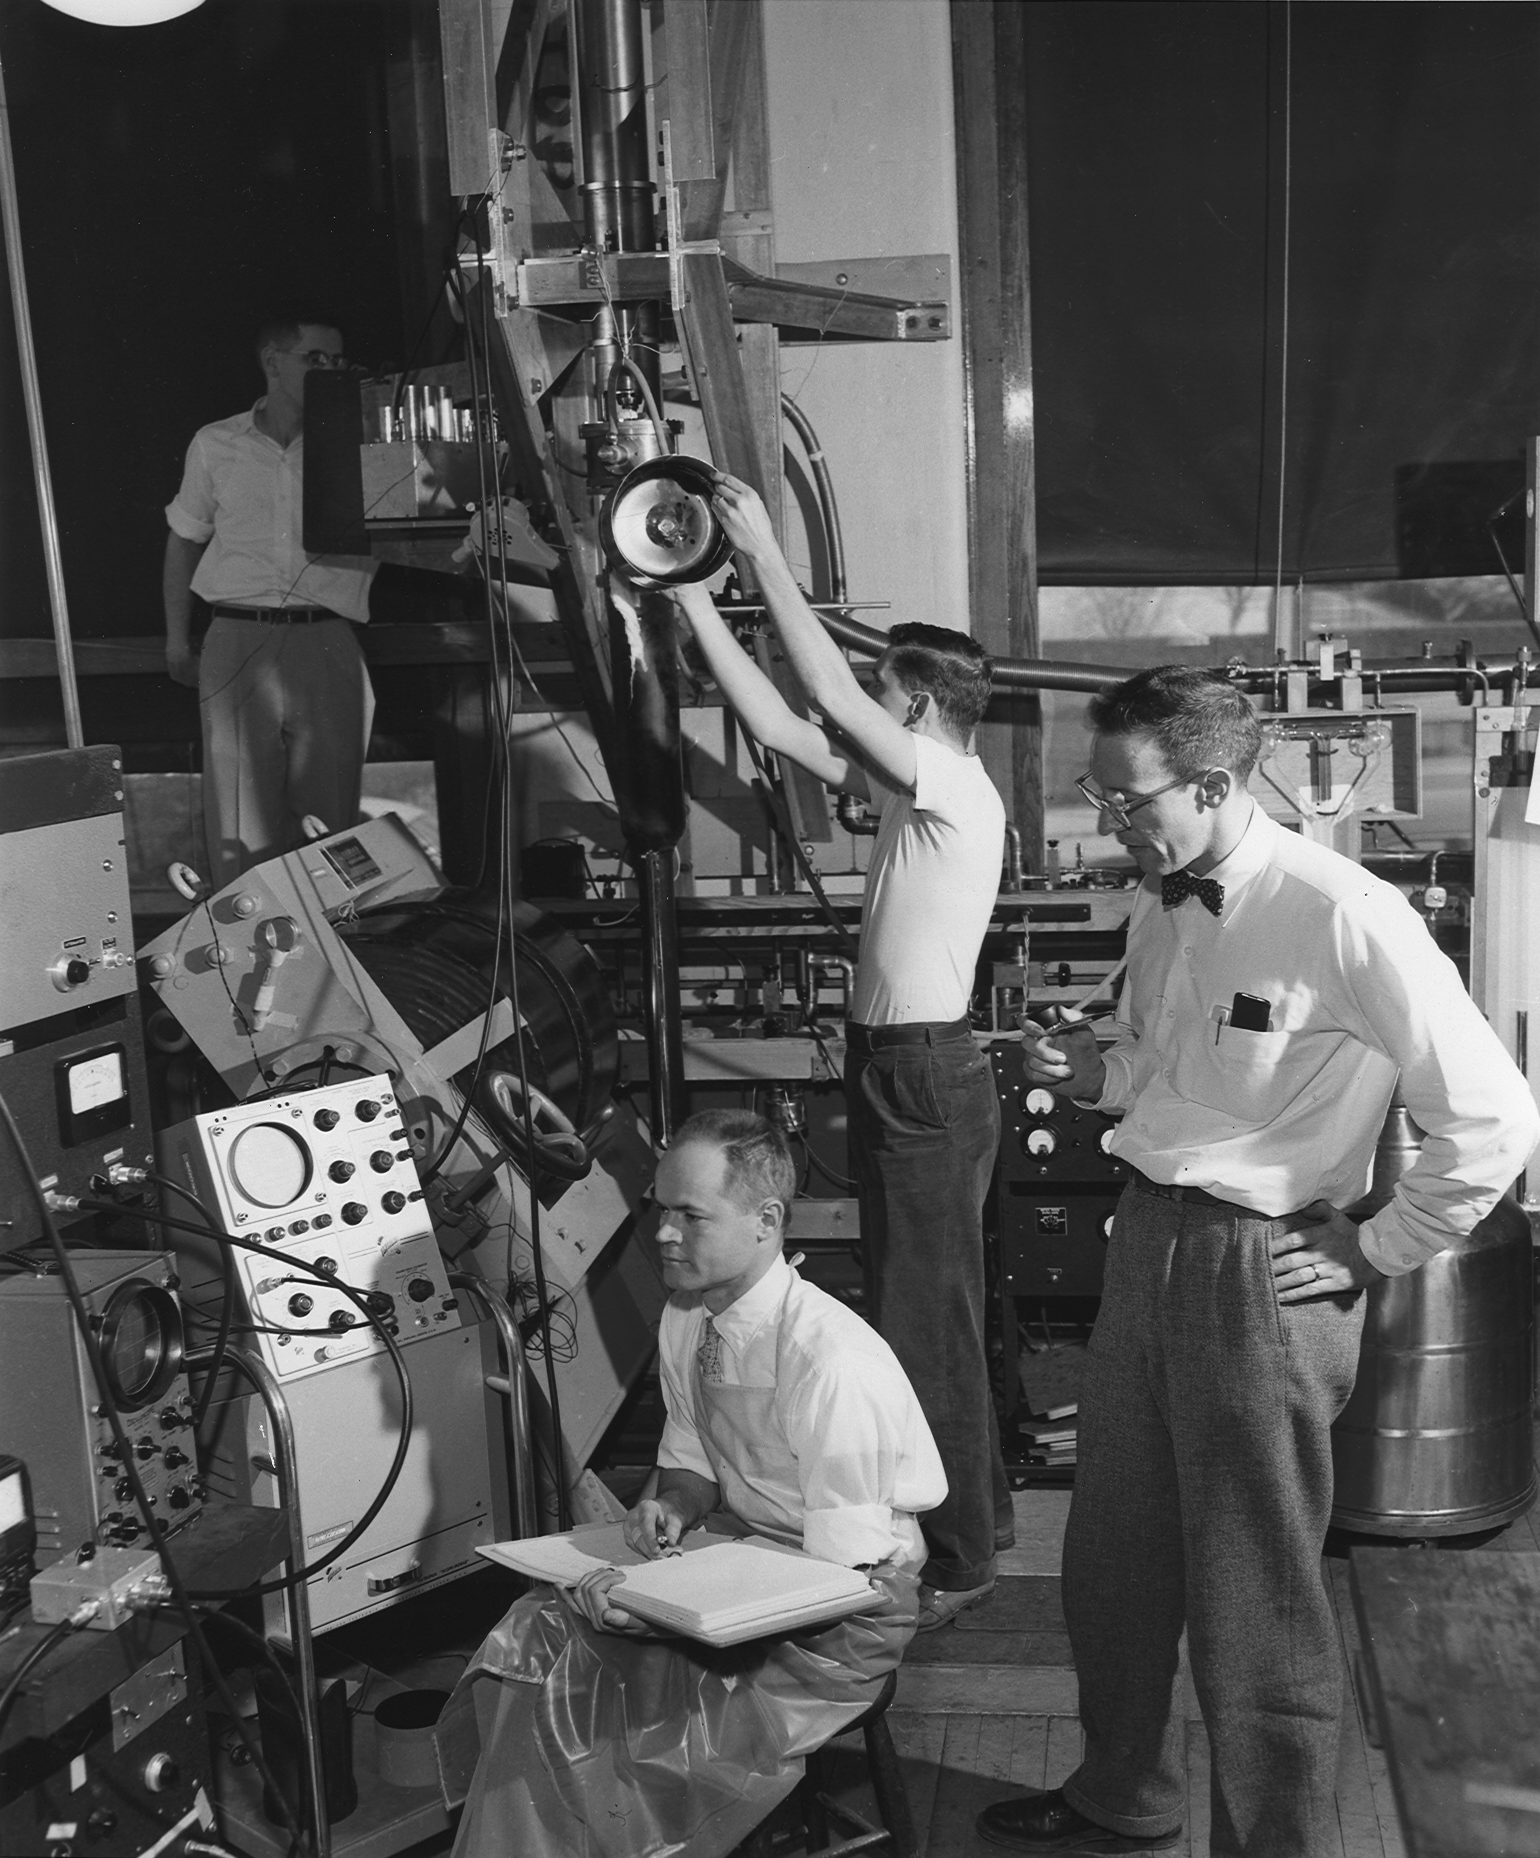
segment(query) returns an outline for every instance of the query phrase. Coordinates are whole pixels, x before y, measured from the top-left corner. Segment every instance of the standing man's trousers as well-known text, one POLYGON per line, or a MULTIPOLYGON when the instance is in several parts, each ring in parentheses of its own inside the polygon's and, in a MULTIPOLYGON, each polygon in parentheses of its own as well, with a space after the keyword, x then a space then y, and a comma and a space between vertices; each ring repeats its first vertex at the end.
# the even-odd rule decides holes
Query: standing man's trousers
POLYGON ((1183 1200, 1162 1197, 1136 1180, 1120 1199, 1080 1406, 1079 1464, 1064 1548, 1063 1597, 1078 1677, 1087 1755, 1064 1792, 1079 1811, 1125 1836, 1157 1836, 1181 1824, 1185 1794, 1183 1727, 1174 1693, 1181 1631, 1187 1630, 1193 1676, 1212 1750, 1212 1851, 1215 1858, 1320 1858, 1338 1846, 1334 1802, 1342 1657, 1319 1563, 1332 1505, 1331 1425, 1352 1393, 1365 1298, 1327 1297, 1280 1307, 1273 1287, 1269 1237, 1310 1223, 1299 1216, 1273 1221, 1188 1190, 1183 1200))
POLYGON ((303 844, 302 819, 315 814, 333 832, 357 823, 362 772, 374 707, 372 689, 353 625, 340 618, 290 624, 215 615, 201 652, 199 693, 203 733, 203 809, 212 880, 217 889, 257 863, 303 844))
POLYGON ((982 1215, 999 1143, 999 1102, 993 1072, 965 1020, 867 1028, 850 1023, 845 1070, 849 1147, 859 1190, 867 1318, 889 1343, 916 1392, 938 1448, 949 1486, 945 1501, 919 1518, 929 1554, 920 1579, 938 1588, 957 1592, 987 1583, 995 1574, 996 1543, 1009 1543, 1014 1514, 1001 1456, 985 1344, 985 1266, 982 1215))

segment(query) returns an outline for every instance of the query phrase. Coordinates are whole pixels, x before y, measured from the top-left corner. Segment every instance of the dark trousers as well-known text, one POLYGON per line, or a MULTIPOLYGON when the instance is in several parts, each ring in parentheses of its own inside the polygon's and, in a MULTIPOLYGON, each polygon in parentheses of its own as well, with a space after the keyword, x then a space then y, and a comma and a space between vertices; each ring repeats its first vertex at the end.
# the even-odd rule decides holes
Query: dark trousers
POLYGON ((1182 1727, 1174 1695, 1180 1636, 1186 1625, 1193 1677, 1212 1748, 1212 1850, 1216 1858, 1320 1858, 1339 1849, 1334 1801, 1342 1659, 1319 1562, 1332 1506, 1331 1426, 1354 1387, 1364 1306, 1361 1294, 1278 1305, 1271 1272, 1270 1237, 1308 1223, 1297 1215, 1276 1221, 1202 1198, 1177 1202, 1130 1185, 1119 1203, 1079 1409, 1079 1463, 1064 1548, 1063 1599, 1079 1684, 1087 1756, 1064 1790, 1077 1809, 1123 1835, 1158 1835, 1180 1825, 1185 1790, 1182 1727))
POLYGON ((983 1584, 994 1576, 996 1543, 1009 1541, 1013 1509, 1001 1457, 984 1340, 985 1274, 982 1214, 999 1142, 999 1105, 991 1067, 964 1022, 849 1029, 846 1078, 850 1150, 859 1192, 868 1318, 891 1346, 915 1390, 940 1452, 950 1489, 943 1505, 919 1517, 930 1555, 920 1577, 925 1583, 953 1592, 983 1584))

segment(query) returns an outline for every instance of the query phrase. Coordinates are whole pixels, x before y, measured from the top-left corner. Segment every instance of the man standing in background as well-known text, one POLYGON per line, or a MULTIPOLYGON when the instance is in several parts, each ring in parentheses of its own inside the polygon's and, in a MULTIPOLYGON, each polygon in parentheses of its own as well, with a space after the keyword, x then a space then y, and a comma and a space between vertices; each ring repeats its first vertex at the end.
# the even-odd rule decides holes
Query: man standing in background
POLYGON ((868 877, 845 1065, 849 1152, 858 1183, 867 1316, 892 1348, 918 1395, 946 1470, 949 1492, 921 1521, 926 1541, 918 1631, 941 1626, 994 1589, 997 1552, 1013 1543, 1013 1509, 1001 1457, 984 1340, 985 1277, 982 1214, 999 1142, 999 1106, 992 1068, 974 1040, 967 1014, 980 947, 999 889, 1004 837, 1004 806, 974 750, 974 731, 991 694, 991 662, 971 636, 948 628, 915 623, 893 627, 867 692, 811 610, 779 549, 764 505, 750 486, 720 475, 713 505, 734 547, 751 564, 779 643, 820 723, 797 716, 734 639, 702 585, 675 590, 713 675, 745 728, 763 745, 801 764, 831 788, 872 800, 881 815, 868 877))
POLYGON ((303 482, 302 436, 305 378, 312 368, 345 368, 342 333, 328 320, 303 315, 266 322, 257 333, 257 351, 267 388, 252 410, 201 428, 188 449, 182 485, 166 512, 169 527, 163 573, 168 669, 174 681, 199 690, 203 745, 203 806, 212 882, 217 889, 251 866, 303 843, 303 820, 312 814, 333 831, 356 823, 374 697, 353 625, 367 621, 374 563, 306 554, 302 540, 303 482), (201 653, 192 650, 190 631, 194 594, 209 603, 213 617, 201 653))

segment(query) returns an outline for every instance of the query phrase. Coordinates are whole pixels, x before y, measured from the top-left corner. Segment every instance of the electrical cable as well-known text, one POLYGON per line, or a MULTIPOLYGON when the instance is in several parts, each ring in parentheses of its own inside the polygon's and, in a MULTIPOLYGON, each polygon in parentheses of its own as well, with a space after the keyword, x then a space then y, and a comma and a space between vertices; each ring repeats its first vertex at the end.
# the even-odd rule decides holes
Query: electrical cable
POLYGON ((85 1628, 76 1624, 71 1618, 57 1623, 48 1634, 33 1647, 16 1670, 0 1695, 0 1727, 2 1727, 9 1712, 27 1679, 35 1668, 60 1644, 72 1634, 85 1628))
MULTIPOLYGON (((192 1413, 192 1429, 195 1435, 204 1423, 218 1377, 223 1368, 234 1318, 236 1298, 236 1283, 233 1256, 228 1248, 220 1247, 219 1252, 222 1281, 221 1311, 212 1360, 205 1385, 192 1413)), ((217 1241, 218 1234, 202 1201, 168 1177, 156 1176, 154 1181, 165 1191, 173 1192, 192 1206, 207 1223, 209 1236, 217 1241)))
POLYGON ((799 1139, 811 1165, 829 1184, 852 1194, 857 1191, 857 1183, 840 1176, 824 1163, 813 1149, 805 1134, 799 1134, 799 1139))
MULTIPOLYGON (((113 1393, 99 1344, 74 1268, 16 1120, 4 1095, 0 1093, 0 1112, 54 1254, 99 1398, 101 1412, 113 1435, 123 1476, 128 1478, 132 1497, 149 1533, 149 1544, 158 1559, 177 1610, 184 1622, 200 1663, 238 1727, 264 1785, 277 1789, 256 1737, 240 1717, 227 1683, 207 1647, 194 1607, 193 1596, 182 1579, 156 1519, 113 1393)), ((285 1822, 295 1842, 302 1845, 305 1833, 280 1794, 285 1822)), ((123 1209, 106 1202, 99 1210, 122 1213, 123 1209)), ((317 1813, 325 1808, 316 1802, 317 1813)))
MULTIPOLYGON (((402 1418, 395 1455, 381 1488, 352 1529, 322 1559, 271 1582, 255 1583, 236 1589, 196 1590, 191 1597, 198 1600, 224 1600, 278 1593, 314 1576, 358 1541, 390 1496, 403 1465, 410 1443, 414 1414, 410 1380, 398 1342, 358 1292, 306 1261, 254 1241, 202 1227, 161 1214, 155 1217, 115 1203, 71 1197, 72 1204, 86 1211, 112 1212, 138 1218, 147 1224, 160 1223, 200 1238, 208 1238, 265 1256, 292 1268, 308 1272, 317 1282, 348 1297, 379 1335, 389 1352, 402 1395, 402 1418)), ((150 1176, 159 1183, 162 1177, 150 1176)))
POLYGON ((843 603, 848 596, 842 533, 832 480, 823 451, 811 422, 795 400, 785 393, 781 397, 782 410, 798 435, 813 471, 825 539, 830 578, 830 598, 835 604, 843 603))
POLYGON ((757 743, 746 729, 740 732, 761 780, 775 819, 822 912, 834 931, 838 940, 852 960, 858 958, 858 946, 855 938, 833 908, 793 829, 784 801, 770 775, 757 743))

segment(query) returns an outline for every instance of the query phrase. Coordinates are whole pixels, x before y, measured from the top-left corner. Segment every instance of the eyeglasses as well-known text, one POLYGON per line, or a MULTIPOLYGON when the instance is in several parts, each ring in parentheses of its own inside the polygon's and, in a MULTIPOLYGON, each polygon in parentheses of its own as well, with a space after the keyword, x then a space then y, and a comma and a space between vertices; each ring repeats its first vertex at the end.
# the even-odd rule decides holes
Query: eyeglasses
POLYGON ((349 365, 347 357, 316 349, 301 350, 300 349, 276 350, 275 353, 287 355, 303 363, 309 368, 333 370, 345 370, 349 365))
POLYGON ((1138 795, 1125 795, 1116 800, 1093 789, 1089 784, 1090 778, 1088 774, 1077 778, 1075 784, 1083 796, 1098 812, 1106 815, 1118 829, 1126 829, 1131 823, 1131 814, 1160 796, 1201 779, 1202 775, 1179 778, 1149 793, 1138 795))

